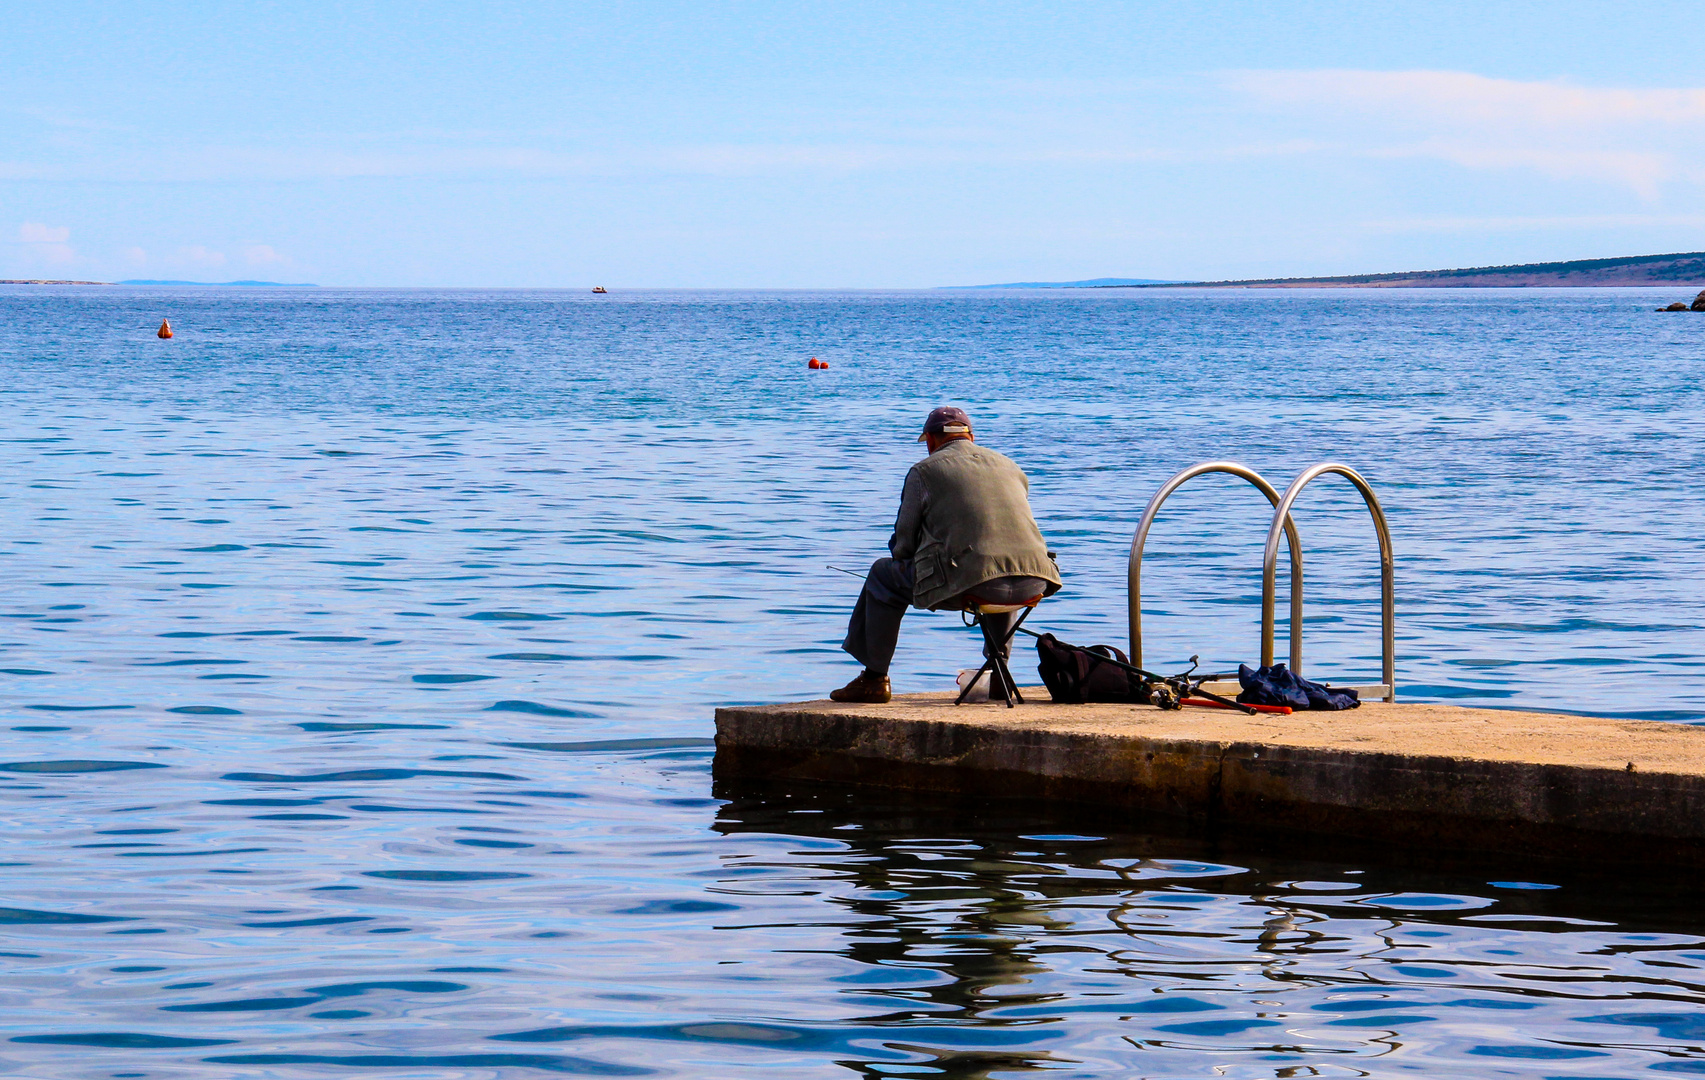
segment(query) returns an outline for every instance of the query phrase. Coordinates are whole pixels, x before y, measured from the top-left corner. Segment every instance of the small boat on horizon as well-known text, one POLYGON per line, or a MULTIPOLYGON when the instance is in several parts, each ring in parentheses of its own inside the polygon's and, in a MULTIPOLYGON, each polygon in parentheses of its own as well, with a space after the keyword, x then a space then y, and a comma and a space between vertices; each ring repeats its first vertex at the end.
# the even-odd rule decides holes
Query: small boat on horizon
POLYGON ((602 286, 595 286, 591 291, 595 294, 607 294, 608 290, 602 286))

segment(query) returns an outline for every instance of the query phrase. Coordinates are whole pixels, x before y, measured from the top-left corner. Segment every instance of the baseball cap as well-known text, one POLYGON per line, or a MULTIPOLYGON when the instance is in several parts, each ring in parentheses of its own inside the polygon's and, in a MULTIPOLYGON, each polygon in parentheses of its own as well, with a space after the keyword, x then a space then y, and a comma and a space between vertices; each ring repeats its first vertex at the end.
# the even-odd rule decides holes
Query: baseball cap
POLYGON ((962 409, 949 406, 942 406, 931 411, 927 418, 923 433, 918 437, 918 441, 924 441, 928 435, 969 435, 972 430, 970 418, 962 409))

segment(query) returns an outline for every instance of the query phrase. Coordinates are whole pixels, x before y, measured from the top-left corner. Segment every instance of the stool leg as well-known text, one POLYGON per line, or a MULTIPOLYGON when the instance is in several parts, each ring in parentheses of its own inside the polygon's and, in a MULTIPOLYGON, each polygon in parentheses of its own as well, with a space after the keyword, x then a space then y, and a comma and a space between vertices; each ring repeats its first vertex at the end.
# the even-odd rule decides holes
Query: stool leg
POLYGON ((1031 607, 1023 610, 1009 628, 1003 648, 1002 655, 1002 665, 1006 672, 1013 696, 1018 703, 1025 703, 1006 662, 1006 654, 1010 647, 1010 643, 1016 636, 1024 621, 1035 608, 1031 607))
MULTIPOLYGON (((1026 607, 1018 615, 1017 619, 1006 632, 1006 647, 1001 654, 1001 664, 1006 665, 1006 651, 1011 647, 1011 643, 1018 634, 1018 630, 1030 616, 1035 607, 1026 607)), ((1025 701, 1025 696, 1018 692, 1018 679, 1013 679, 1013 670, 1009 666, 1006 675, 1013 686, 1013 695, 1022 706, 1025 701)))
MULTIPOLYGON (((991 683, 999 682, 1001 698, 1009 708, 1023 701, 1006 660, 1006 652, 1017 630, 1029 613, 1029 609, 1025 609, 1009 626, 1004 618, 1000 621, 1005 633, 995 629, 986 616, 980 615, 978 620, 985 640, 986 666, 991 666, 991 683)), ((991 687, 991 701, 994 695, 991 687)))
POLYGON ((1009 709, 1015 706, 1015 699, 1022 700, 1018 696, 1016 685, 1004 659, 996 660, 994 671, 991 677, 1000 683, 1000 696, 1009 709))
POLYGON ((1006 652, 1021 625, 1033 609, 1025 608, 1003 633, 995 629, 988 616, 978 613, 976 620, 985 642, 985 662, 956 698, 955 705, 962 704, 973 686, 986 672, 990 679, 990 700, 994 699, 997 686, 1000 697, 1009 708, 1024 701, 1006 660, 1006 652))
POLYGON ((1011 708, 1011 703, 1004 666, 1001 644, 997 638, 998 631, 994 629, 989 615, 979 614, 976 619, 985 643, 984 651, 986 657, 983 667, 989 670, 990 684, 989 698, 992 702, 997 696, 1011 708))
POLYGON ((1000 650, 995 646, 995 640, 986 616, 980 613, 975 616, 975 622, 982 634, 985 644, 985 660, 972 679, 967 682, 956 699, 955 704, 962 704, 977 682, 987 673, 990 681, 989 694, 991 702, 995 697, 998 689, 1001 699, 1011 703, 1007 695, 1006 683, 1002 679, 1002 658, 1000 650))
POLYGON ((991 662, 986 660, 973 677, 962 689, 955 701, 956 705, 963 704, 966 697, 985 673, 990 673, 992 685, 994 677, 991 671, 991 662))
POLYGON ((1009 708, 1018 703, 1023 703, 1023 698, 1018 689, 1015 677, 1013 676, 1006 660, 1002 656, 999 665, 1007 692, 1003 695, 1009 708))

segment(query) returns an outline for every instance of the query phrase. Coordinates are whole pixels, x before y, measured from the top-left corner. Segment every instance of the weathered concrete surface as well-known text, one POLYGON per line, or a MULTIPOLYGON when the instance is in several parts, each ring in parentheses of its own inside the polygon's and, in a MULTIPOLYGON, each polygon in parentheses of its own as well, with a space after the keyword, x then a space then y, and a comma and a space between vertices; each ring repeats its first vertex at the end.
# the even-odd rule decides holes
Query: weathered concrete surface
POLYGON ((1138 705, 1054 705, 1041 688, 1024 693, 1031 704, 1009 710, 998 704, 953 706, 951 694, 906 695, 880 706, 817 702, 718 709, 716 771, 720 777, 803 778, 979 794, 1022 794, 1087 803, 1124 812, 1165 812, 1217 824, 1293 827, 1421 845, 1616 858, 1656 858, 1705 866, 1705 730, 1685 725, 1432 705, 1369 703, 1351 712, 1256 716, 1194 708, 1170 712, 1138 705))

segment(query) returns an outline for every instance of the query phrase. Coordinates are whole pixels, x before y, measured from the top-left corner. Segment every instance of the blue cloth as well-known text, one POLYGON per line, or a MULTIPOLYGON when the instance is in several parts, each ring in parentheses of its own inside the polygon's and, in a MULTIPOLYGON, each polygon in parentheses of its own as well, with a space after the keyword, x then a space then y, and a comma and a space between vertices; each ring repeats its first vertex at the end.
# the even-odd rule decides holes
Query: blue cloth
POLYGON ((1345 688, 1333 688, 1307 680, 1289 671, 1284 663, 1253 669, 1246 665, 1239 665, 1239 680, 1242 690, 1236 700, 1245 704, 1276 706, 1288 706, 1293 709, 1334 711, 1355 708, 1360 704, 1357 691, 1345 688))

